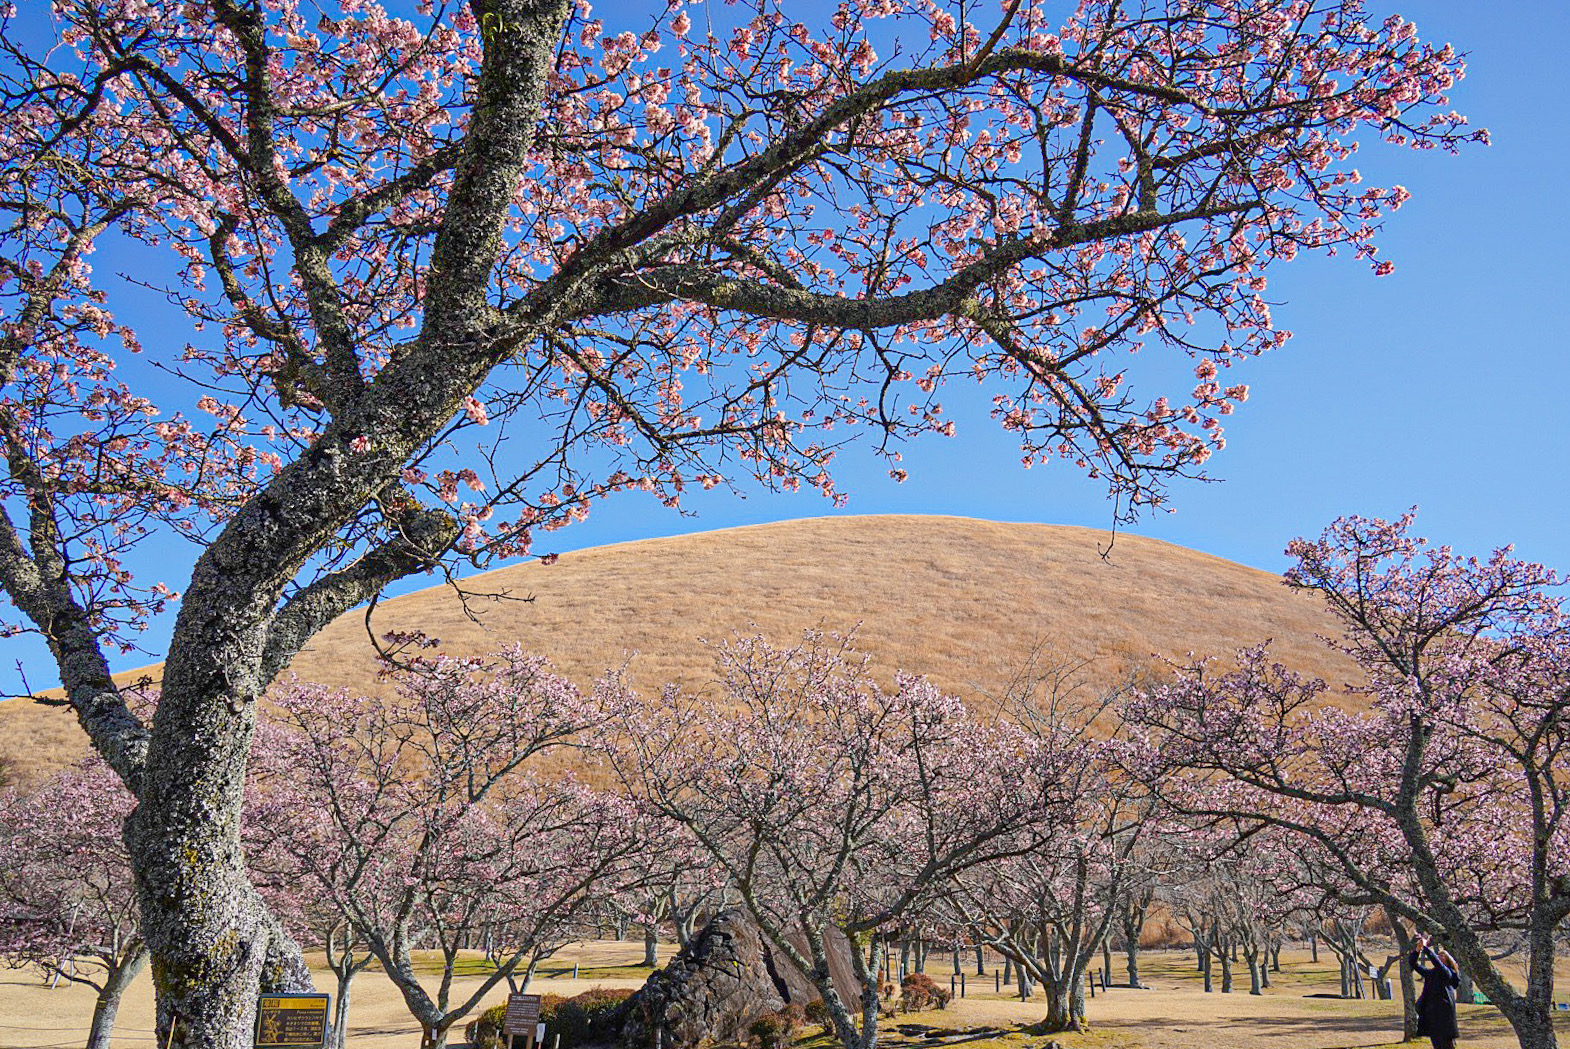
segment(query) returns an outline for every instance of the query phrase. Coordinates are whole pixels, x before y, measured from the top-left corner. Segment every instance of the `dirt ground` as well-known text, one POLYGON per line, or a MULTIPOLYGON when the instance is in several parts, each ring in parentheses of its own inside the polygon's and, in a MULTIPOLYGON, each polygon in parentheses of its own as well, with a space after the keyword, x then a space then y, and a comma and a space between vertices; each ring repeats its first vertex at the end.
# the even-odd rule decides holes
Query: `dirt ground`
MULTIPOLYGON (((1246 968, 1233 994, 1204 993, 1187 951, 1149 951, 1142 953, 1142 976, 1149 989, 1113 988, 1087 1003, 1090 1033, 1054 1036, 1069 1049, 1332 1049, 1393 1045, 1400 1036, 1399 1002, 1346 1001, 1324 996, 1337 991, 1334 961, 1326 951, 1316 965, 1305 951, 1284 953, 1284 971, 1261 997, 1248 995, 1246 968)), ((26 970, 0 970, 0 1046, 4 1049, 70 1049, 84 1045, 94 997, 89 989, 64 985, 51 990, 26 970)), ((641 943, 602 941, 578 945, 552 960, 530 990, 569 996, 593 986, 638 986, 649 971, 640 967, 641 943), (579 980, 555 971, 576 961, 581 965, 579 980)), ((392 984, 376 970, 362 974, 353 985, 349 1042, 356 1049, 416 1049, 420 1034, 392 984)), ((1029 1003, 994 994, 992 978, 967 980, 970 995, 943 1011, 898 1018, 946 1028, 1021 1027, 1039 1020, 1045 1008, 1039 992, 1029 1003)), ((116 1049, 145 1049, 153 1044, 151 983, 145 973, 122 1003, 112 1043, 116 1049)), ((1461 1007, 1462 1045, 1467 1049, 1508 1049, 1517 1045, 1509 1027, 1491 1006, 1461 1007)), ((1040 1045, 1042 1036, 1018 1032, 967 1042, 972 1049, 1013 1049, 1040 1045)), ((949 979, 948 956, 934 955, 927 971, 942 985, 949 979)), ((898 1045, 908 1041, 885 1022, 883 1044, 898 1045)), ((457 979, 455 996, 478 986, 478 978, 457 979)), ((318 988, 331 991, 334 979, 325 971, 318 976, 318 988)), ((487 997, 487 1004, 505 1000, 505 984, 487 997)), ((1121 971, 1122 958, 1115 955, 1114 977, 1121 971)))

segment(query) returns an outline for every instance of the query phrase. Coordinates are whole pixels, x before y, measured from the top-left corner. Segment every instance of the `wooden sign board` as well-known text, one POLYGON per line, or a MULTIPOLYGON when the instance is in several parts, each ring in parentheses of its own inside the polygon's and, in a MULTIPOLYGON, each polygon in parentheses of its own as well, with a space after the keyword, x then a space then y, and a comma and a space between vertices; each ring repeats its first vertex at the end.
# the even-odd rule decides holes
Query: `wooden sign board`
POLYGON ((276 1047, 319 1049, 325 1045, 328 1027, 329 994, 282 994, 261 996, 258 1003, 254 1046, 258 1049, 272 1049, 276 1047))
POLYGON ((532 994, 515 994, 509 994, 503 1026, 504 1035, 510 1040, 513 1036, 520 1036, 532 1039, 535 1034, 535 1027, 539 1019, 541 1003, 541 996, 532 994))

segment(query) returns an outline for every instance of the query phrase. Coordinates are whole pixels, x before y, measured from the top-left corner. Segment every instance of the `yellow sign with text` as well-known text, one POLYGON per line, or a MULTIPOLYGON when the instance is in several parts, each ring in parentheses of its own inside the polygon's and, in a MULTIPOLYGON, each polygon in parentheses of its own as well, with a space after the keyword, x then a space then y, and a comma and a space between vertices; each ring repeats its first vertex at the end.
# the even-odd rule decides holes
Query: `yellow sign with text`
POLYGON ((325 1047, 328 1025, 329 996, 325 994, 291 994, 287 995, 264 995, 259 998, 256 1024, 255 1049, 325 1047))

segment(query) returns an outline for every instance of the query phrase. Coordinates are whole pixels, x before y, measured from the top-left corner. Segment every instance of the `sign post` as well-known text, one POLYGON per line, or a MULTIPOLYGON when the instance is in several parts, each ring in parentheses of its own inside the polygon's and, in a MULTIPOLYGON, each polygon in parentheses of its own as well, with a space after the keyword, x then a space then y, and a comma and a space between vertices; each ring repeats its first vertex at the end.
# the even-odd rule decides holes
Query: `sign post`
POLYGON ((541 999, 539 995, 514 993, 509 995, 503 1026, 505 1049, 518 1049, 521 1040, 525 1049, 535 1049, 543 1040, 544 1025, 539 1022, 541 999))
POLYGON ((328 1027, 329 994, 291 994, 263 995, 259 997, 254 1043, 255 1049, 321 1049, 325 1046, 328 1027))

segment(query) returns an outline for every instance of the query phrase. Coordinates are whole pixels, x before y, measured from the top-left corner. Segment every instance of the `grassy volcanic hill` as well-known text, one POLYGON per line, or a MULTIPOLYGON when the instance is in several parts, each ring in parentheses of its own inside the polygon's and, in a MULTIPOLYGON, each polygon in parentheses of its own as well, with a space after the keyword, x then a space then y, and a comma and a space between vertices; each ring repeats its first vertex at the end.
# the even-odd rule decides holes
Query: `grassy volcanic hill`
MULTIPOLYGON (((997 695, 1038 640, 1053 659, 1091 660, 1083 675, 1094 685, 1112 684, 1140 665, 1194 653, 1228 655, 1238 647, 1274 637, 1276 659, 1339 685, 1357 672, 1315 639, 1340 633, 1315 597, 1291 592, 1269 573, 1159 541, 1120 533, 1104 558, 1111 534, 1077 527, 996 523, 956 517, 867 516, 810 519, 621 544, 564 554, 555 565, 527 564, 465 579, 468 609, 451 587, 436 587, 382 602, 373 617, 376 632, 417 629, 441 640, 443 651, 466 654, 491 652, 515 641, 548 657, 581 685, 631 656, 631 680, 647 693, 672 680, 700 689, 713 678, 713 656, 699 641, 758 631, 786 644, 811 627, 856 632, 858 648, 872 655, 881 678, 899 669, 927 674, 942 687, 971 700, 997 695), (530 601, 475 596, 505 594, 530 601)), ((0 756, 25 782, 85 751, 85 740, 68 711, 15 700, 0 704, 0 756)), ((304 679, 357 688, 376 688, 374 654, 359 609, 330 624, 296 660, 292 670, 304 679)))

